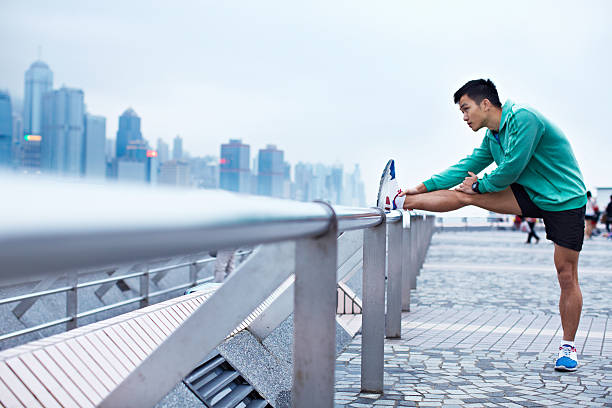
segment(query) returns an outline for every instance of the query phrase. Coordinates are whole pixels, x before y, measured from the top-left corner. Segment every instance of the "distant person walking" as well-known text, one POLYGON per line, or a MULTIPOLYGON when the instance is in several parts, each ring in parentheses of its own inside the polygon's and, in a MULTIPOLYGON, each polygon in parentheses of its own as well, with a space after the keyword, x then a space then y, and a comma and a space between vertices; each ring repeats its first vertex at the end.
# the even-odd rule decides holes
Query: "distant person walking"
POLYGON ((597 211, 597 206, 595 200, 594 200, 590 191, 587 191, 587 200, 585 214, 585 233, 586 239, 592 239, 593 228, 598 218, 597 211))
POLYGON ((539 243, 540 237, 536 234, 535 230, 535 226, 537 222, 537 218, 527 217, 526 220, 527 224, 529 228, 526 244, 531 244, 531 241, 532 237, 536 239, 536 244, 539 243))
POLYGON ((610 195, 610 201, 607 206, 604 215, 605 215, 605 219, 606 229, 609 234, 610 232, 610 225, 612 222, 612 195, 610 195))

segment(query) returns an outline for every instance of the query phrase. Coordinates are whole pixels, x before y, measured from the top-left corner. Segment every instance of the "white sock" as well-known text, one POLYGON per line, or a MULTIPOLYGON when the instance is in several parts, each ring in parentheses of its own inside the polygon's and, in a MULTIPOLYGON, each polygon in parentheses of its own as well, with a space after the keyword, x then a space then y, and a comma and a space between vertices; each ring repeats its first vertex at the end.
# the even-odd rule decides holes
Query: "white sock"
POLYGON ((405 196, 400 197, 396 197, 396 196, 400 190, 397 180, 398 179, 394 179, 390 181, 389 188, 389 193, 391 200, 393 200, 395 204, 398 209, 403 209, 403 204, 405 200, 405 196))
POLYGON ((403 204, 404 206, 405 196, 397 196, 394 201, 395 204, 398 209, 404 209, 403 204))
POLYGON ((575 342, 573 341, 569 341, 563 340, 561 344, 561 346, 566 345, 570 345, 570 346, 575 348, 575 342))

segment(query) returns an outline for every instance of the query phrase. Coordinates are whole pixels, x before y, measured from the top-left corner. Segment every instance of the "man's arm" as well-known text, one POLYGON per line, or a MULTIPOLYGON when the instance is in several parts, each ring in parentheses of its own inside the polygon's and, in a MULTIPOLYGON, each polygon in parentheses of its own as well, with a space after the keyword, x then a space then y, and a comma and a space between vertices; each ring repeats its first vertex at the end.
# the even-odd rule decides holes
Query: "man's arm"
POLYGON ((515 114, 508 124, 508 146, 503 161, 489 175, 485 174, 479 181, 479 189, 481 193, 494 192, 503 190, 516 181, 520 176, 531 159, 544 131, 544 126, 540 120, 532 113, 525 110, 521 110, 515 114))
POLYGON ((479 173, 481 171, 493 162, 493 157, 490 151, 486 136, 480 146, 474 149, 473 153, 442 172, 433 176, 413 189, 415 192, 411 194, 438 190, 448 189, 461 183, 469 172, 479 173))

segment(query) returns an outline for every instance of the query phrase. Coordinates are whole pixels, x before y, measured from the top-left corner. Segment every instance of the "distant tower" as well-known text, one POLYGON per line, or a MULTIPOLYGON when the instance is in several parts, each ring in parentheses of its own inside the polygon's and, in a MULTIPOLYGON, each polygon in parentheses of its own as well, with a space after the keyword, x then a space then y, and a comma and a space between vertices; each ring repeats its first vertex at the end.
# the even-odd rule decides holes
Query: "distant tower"
POLYGON ((17 112, 13 110, 12 120, 13 118, 12 127, 12 133, 13 137, 12 140, 13 148, 12 146, 13 156, 13 163, 17 166, 21 165, 21 156, 22 152, 21 147, 23 143, 24 132, 23 129, 23 119, 21 115, 17 112))
POLYGON ((13 119, 10 95, 6 92, 0 90, 0 167, 9 167, 12 163, 12 147, 13 119))
POLYGON ((84 120, 84 140, 82 162, 82 168, 84 177, 102 179, 105 177, 106 169, 106 118, 102 116, 95 116, 90 114, 86 114, 84 120))
POLYGON ((34 62, 26 72, 25 77, 24 109, 23 124, 25 134, 41 135, 42 129, 42 113, 43 95, 52 90, 53 82, 53 73, 44 62, 39 60, 34 62))
POLYGON ((250 162, 250 146, 242 143, 241 139, 230 139, 229 143, 221 145, 220 174, 220 188, 227 190, 246 193, 250 192, 251 183, 250 162))
POLYGON ((275 145, 267 145, 266 149, 260 149, 258 157, 258 186, 257 193, 260 195, 279 197, 283 197, 283 190, 285 169, 284 162, 284 154, 282 150, 278 150, 275 145))
POLYGON ((157 143, 158 160, 160 164, 165 162, 169 160, 169 145, 162 140, 164 139, 158 138, 157 143))
POLYGON ((132 108, 128 108, 119 118, 119 128, 117 132, 116 145, 116 158, 121 158, 127 155, 127 147, 130 142, 143 140, 140 128, 141 124, 141 119, 132 108))
POLYGON ((173 140, 173 160, 181 160, 183 157, 183 140, 178 134, 173 140))
POLYGON ((61 89, 52 91, 45 94, 43 100, 43 118, 41 156, 41 163, 43 170, 76 176, 81 174, 84 127, 83 123, 84 115, 84 95, 83 90, 63 87, 61 89))

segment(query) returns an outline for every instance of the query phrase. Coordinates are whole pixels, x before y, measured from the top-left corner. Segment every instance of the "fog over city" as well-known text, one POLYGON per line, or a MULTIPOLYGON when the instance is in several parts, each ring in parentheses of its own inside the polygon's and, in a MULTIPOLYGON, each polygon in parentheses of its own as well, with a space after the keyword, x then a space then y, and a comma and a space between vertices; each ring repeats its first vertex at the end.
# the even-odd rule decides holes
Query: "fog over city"
POLYGON ((315 1, 301 2, 271 1, 245 2, 188 1, 173 3, 154 1, 105 2, 4 0, 0 6, 3 24, 0 28, 0 88, 7 88, 17 106, 24 97, 24 73, 39 56, 54 72, 53 88, 65 86, 83 89, 88 112, 106 117, 106 137, 115 139, 119 116, 130 106, 142 118, 142 136, 153 142, 162 137, 169 145, 176 134, 182 136, 184 148, 193 155, 219 155, 219 144, 238 138, 251 145, 253 152, 271 143, 284 150, 286 162, 341 163, 348 172, 359 162, 369 204, 373 204, 381 169, 389 158, 396 159, 400 185, 411 186, 454 163, 479 145, 485 130, 472 134, 452 100, 453 93, 470 78, 492 78, 502 98, 531 105, 557 124, 568 135, 589 188, 612 185, 611 136, 606 122, 612 112, 612 24, 612 3, 604 0, 579 3, 567 1, 461 2, 356 1, 344 2, 315 1))

